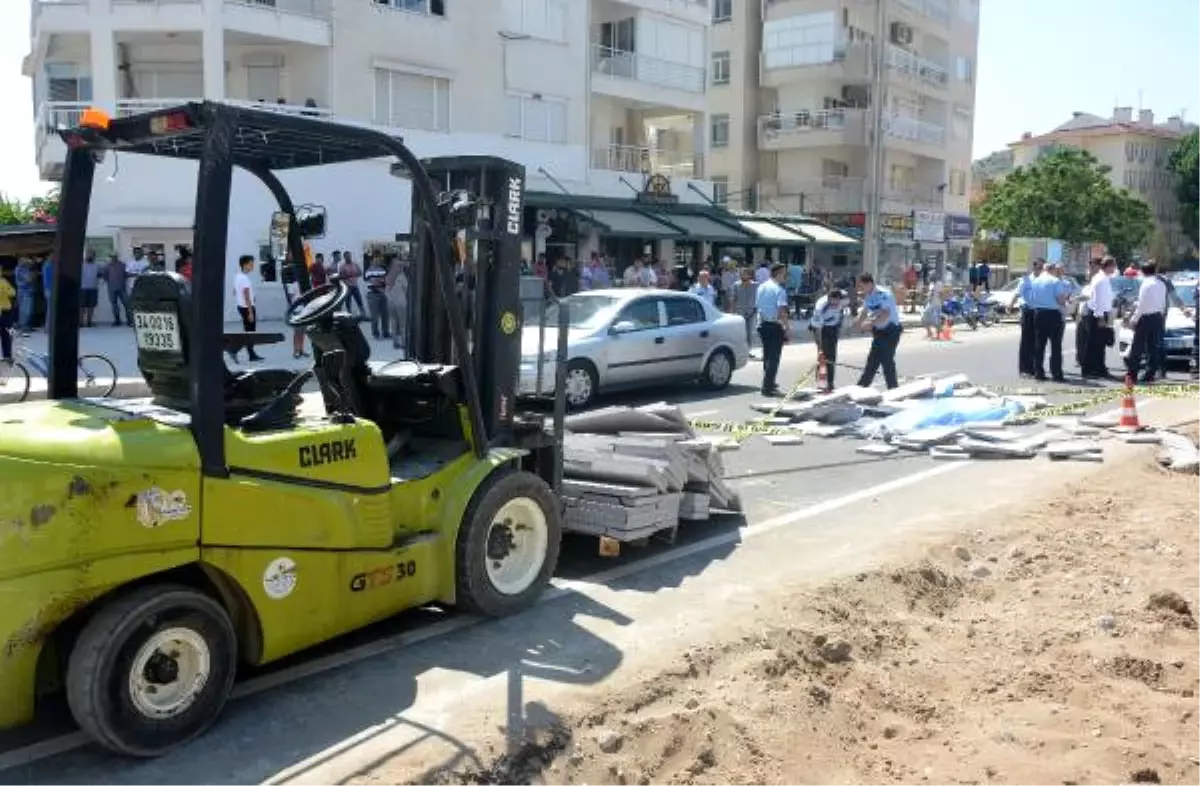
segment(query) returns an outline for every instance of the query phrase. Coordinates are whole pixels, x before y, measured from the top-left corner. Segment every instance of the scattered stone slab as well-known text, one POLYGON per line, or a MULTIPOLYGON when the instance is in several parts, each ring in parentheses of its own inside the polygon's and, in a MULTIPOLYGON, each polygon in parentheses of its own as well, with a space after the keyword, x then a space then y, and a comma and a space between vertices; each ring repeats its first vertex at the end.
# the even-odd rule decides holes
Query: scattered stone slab
POLYGON ((798 434, 793 435, 789 434, 771 434, 764 437, 767 442, 775 446, 790 446, 803 444, 804 441, 802 436, 798 434))
POLYGON ((890 444, 879 442, 870 442, 870 443, 858 446, 856 452, 865 454, 882 456, 896 454, 900 448, 890 444))

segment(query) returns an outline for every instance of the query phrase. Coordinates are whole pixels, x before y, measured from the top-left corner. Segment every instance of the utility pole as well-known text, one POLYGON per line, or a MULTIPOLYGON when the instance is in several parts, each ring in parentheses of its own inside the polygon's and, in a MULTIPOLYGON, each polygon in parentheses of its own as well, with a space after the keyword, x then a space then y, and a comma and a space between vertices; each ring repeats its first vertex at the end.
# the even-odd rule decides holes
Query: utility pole
POLYGON ((879 273, 882 240, 881 225, 881 209, 883 185, 885 151, 884 138, 884 107, 886 100, 887 9, 885 0, 877 0, 875 32, 871 54, 872 82, 869 118, 869 176, 867 180, 867 199, 863 243, 863 271, 876 277, 879 273))

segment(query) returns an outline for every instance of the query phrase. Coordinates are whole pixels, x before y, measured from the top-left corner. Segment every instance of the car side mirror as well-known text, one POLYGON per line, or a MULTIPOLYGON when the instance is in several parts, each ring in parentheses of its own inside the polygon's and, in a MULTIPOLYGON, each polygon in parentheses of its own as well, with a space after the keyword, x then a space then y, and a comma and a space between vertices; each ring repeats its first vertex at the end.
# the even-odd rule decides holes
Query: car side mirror
POLYGON ((612 325, 609 333, 616 334, 626 333, 635 330, 636 326, 634 322, 627 320, 622 320, 612 325))

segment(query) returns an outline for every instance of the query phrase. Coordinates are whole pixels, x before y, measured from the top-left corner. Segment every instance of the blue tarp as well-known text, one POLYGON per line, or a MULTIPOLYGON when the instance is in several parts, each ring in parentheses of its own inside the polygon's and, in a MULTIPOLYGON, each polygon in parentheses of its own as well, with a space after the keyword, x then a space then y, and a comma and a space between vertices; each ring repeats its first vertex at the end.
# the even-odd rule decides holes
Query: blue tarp
POLYGON ((885 418, 879 424, 887 434, 905 434, 919 429, 942 426, 950 426, 992 421, 1002 421, 1026 410, 1019 402, 1005 398, 945 398, 926 401, 885 418))

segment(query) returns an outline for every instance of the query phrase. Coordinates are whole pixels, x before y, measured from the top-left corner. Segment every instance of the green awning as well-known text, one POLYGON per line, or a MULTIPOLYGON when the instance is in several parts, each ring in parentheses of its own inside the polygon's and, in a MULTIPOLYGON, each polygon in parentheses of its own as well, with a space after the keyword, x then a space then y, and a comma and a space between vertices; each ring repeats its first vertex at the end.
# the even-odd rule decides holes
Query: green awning
POLYGON ((806 245, 810 242, 807 236, 801 234, 767 220, 755 218, 747 218, 738 216, 738 221, 741 226, 757 238, 757 245, 806 245))
POLYGON ((687 240, 735 245, 740 245, 755 241, 754 237, 744 231, 706 216, 693 214, 657 213, 656 217, 684 231, 688 236, 687 240))
POLYGON ((859 240, 839 232, 823 224, 813 221, 807 221, 799 222, 788 221, 784 223, 787 228, 811 238, 812 243, 826 245, 859 245, 859 240))
POLYGON ((579 218, 597 225, 603 230, 602 234, 613 237, 625 237, 649 239, 656 238, 677 238, 681 236, 680 231, 669 225, 638 211, 626 210, 571 208, 579 218))

